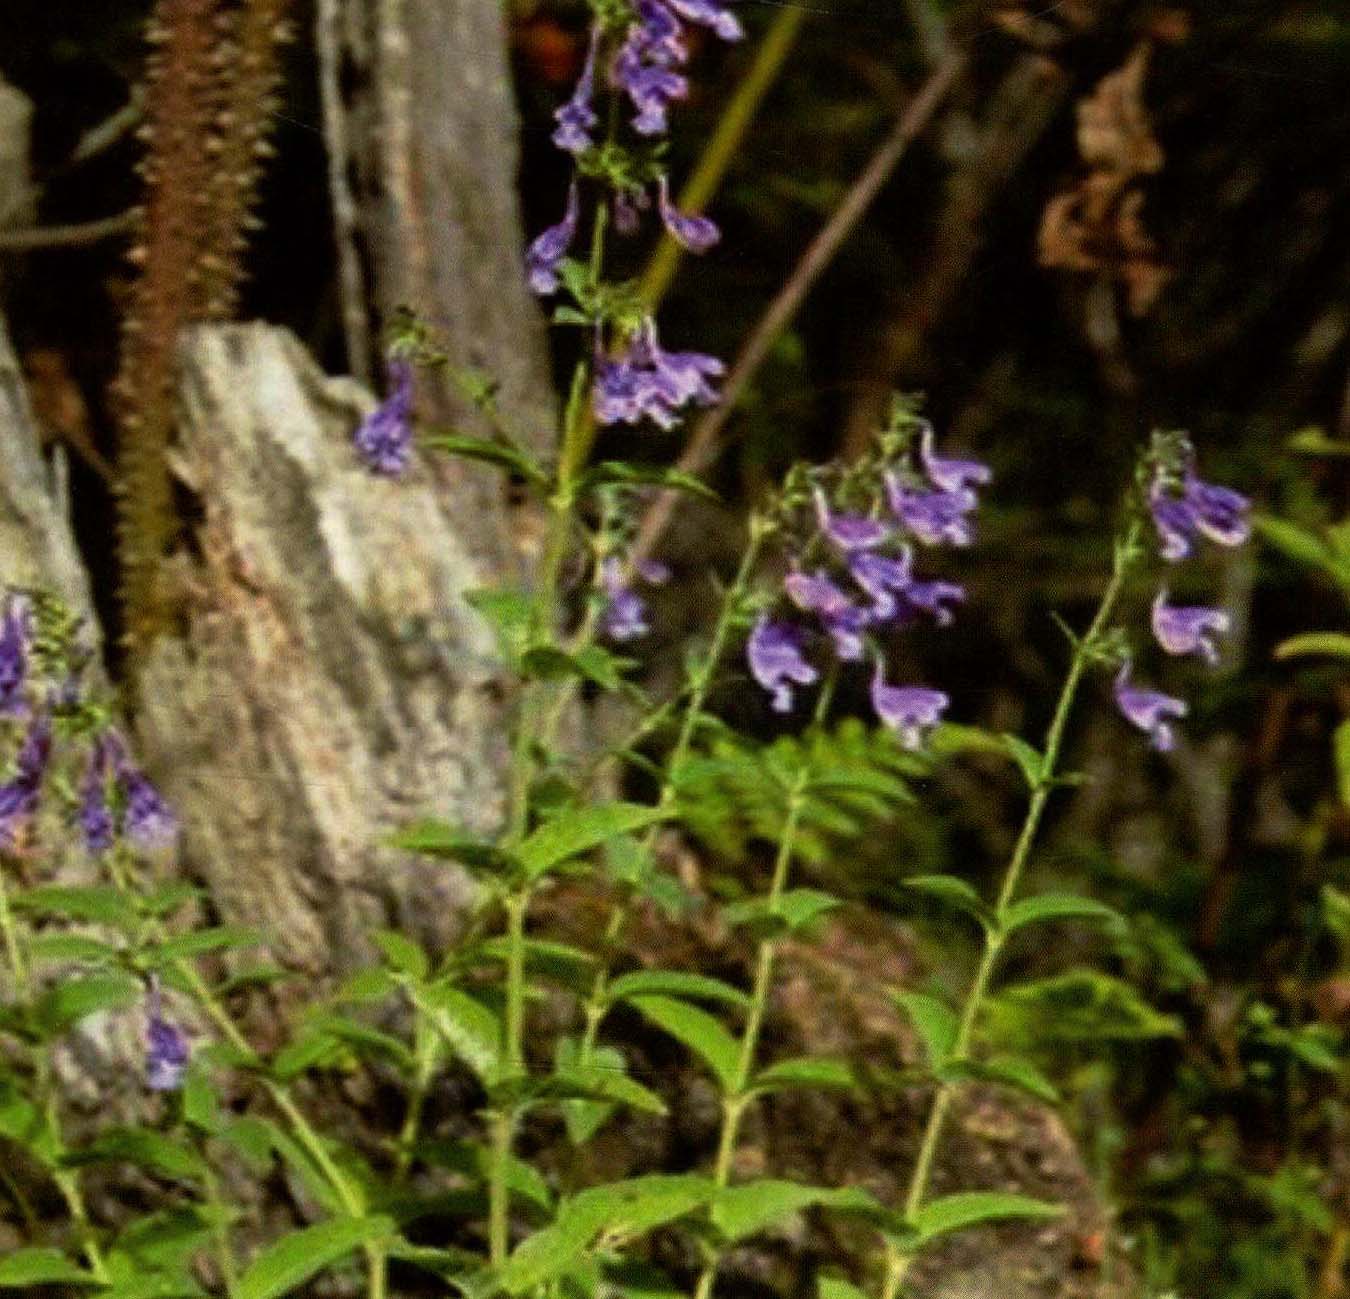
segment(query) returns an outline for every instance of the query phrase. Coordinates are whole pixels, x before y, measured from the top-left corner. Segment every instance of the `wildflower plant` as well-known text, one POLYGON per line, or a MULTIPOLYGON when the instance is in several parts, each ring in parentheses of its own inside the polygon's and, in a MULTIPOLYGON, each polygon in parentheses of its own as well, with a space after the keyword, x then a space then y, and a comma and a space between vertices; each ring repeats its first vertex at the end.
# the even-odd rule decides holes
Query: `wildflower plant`
MULTIPOLYGON (((1057 1206, 998 1190, 930 1196, 930 1178, 956 1094, 973 1078, 1054 1096, 1031 1062, 981 1053, 981 1024, 1008 940, 1035 923, 1113 917, 1099 902, 1067 894, 1017 895, 1048 801, 1067 779, 1058 768, 1073 704, 1090 672, 1112 677, 1119 710, 1162 751, 1172 746, 1185 703, 1135 682, 1131 638, 1115 621, 1148 564, 1152 528, 1169 578, 1141 618, 1165 654, 1213 660, 1227 616, 1169 595, 1202 539, 1230 546, 1246 537, 1246 501, 1197 477, 1194 451, 1181 436, 1157 439, 1126 509, 1099 608, 1084 632, 1071 634, 1065 682, 1041 747, 946 724, 960 697, 902 666, 914 626, 960 635, 962 554, 975 544, 989 466, 954 454, 909 401, 898 401, 869 454, 848 465, 798 465, 751 516, 738 563, 672 697, 653 702, 634 680, 631 652, 653 625, 648 596, 670 573, 634 548, 635 523, 650 489, 708 490, 680 473, 592 457, 596 426, 667 430, 718 398, 719 358, 669 346, 635 287, 603 278, 609 230, 635 235, 650 212, 689 250, 709 254, 719 238, 711 218, 675 208, 660 141, 689 86, 692 27, 729 42, 742 34, 733 6, 716 0, 598 0, 578 84, 557 110, 554 143, 575 161, 560 220, 531 241, 521 273, 582 346, 551 455, 502 421, 487 386, 465 377, 493 432, 425 431, 419 447, 496 466, 525 488, 548 518, 542 557, 531 584, 473 593, 515 681, 505 821, 490 837, 430 818, 396 836, 406 852, 461 864, 477 878, 480 896, 466 939, 439 954, 392 930, 372 936, 381 959, 308 1008, 268 1051, 254 1046, 236 1011, 278 972, 231 964, 258 936, 225 925, 190 929, 173 920, 195 897, 192 888, 159 882, 156 867, 178 838, 177 822, 84 677, 78 630, 53 602, 15 593, 0 617, 0 730, 11 750, 0 791, 0 926, 8 959, 0 1134, 25 1148, 63 1196, 70 1228, 0 1263, 0 1285, 76 1283, 110 1294, 280 1296, 359 1258, 369 1299, 389 1295, 393 1266, 466 1298, 620 1294, 653 1233, 671 1232, 693 1262, 646 1293, 713 1295, 729 1250, 806 1207, 847 1216, 872 1233, 877 1250, 858 1282, 822 1278, 825 1299, 898 1295, 916 1256, 946 1234, 986 1221, 1054 1216, 1057 1206), (775 1091, 859 1086, 845 1060, 767 1057, 764 1038, 784 945, 845 901, 807 882, 803 868, 910 802, 936 759, 967 742, 997 748, 1026 777, 1027 815, 993 903, 955 875, 909 877, 905 885, 971 917, 984 939, 971 984, 955 1006, 908 987, 892 990, 926 1050, 934 1093, 904 1197, 890 1204, 865 1189, 735 1176, 746 1116, 775 1091), (546 1115, 580 1148, 625 1110, 660 1117, 666 1100, 633 1072, 615 1028, 623 1009, 677 1042, 717 1090, 719 1136, 704 1166, 593 1185, 545 1174, 526 1159, 546 1115), (662 836, 681 826, 700 836, 713 821, 775 846, 765 889, 719 908, 750 952, 748 989, 692 969, 625 969, 624 938, 639 906, 688 903, 663 866, 662 836), (137 1116, 92 1136, 66 1134, 54 1058, 62 1037, 97 1013, 134 1025, 143 1089, 137 1116), (366 1066, 401 1090, 401 1122, 383 1143, 357 1143, 315 1123, 310 1100, 330 1073, 366 1066), (602 762, 568 749, 563 720, 585 692, 624 695, 641 715, 612 753, 655 787, 646 802, 607 796, 602 762), (222 1197, 228 1167, 259 1179, 278 1163, 300 1189, 311 1222, 249 1251, 241 1209, 222 1197), (158 1178, 173 1225, 96 1222, 83 1187, 90 1166, 130 1161, 158 1178), (548 940, 534 928, 540 897, 567 876, 600 881, 611 904, 593 950, 548 940), (40 808, 51 805, 80 844, 94 884, 26 883, 40 808), (712 711, 716 686, 750 681, 787 733, 767 742, 737 734, 712 711), (473 1135, 437 1129, 429 1101, 451 1069, 472 1081, 473 1135), (544 997, 568 999, 570 1023, 549 1042, 531 1011, 544 997), (871 706, 867 721, 839 716, 840 685, 854 683, 871 706), (148 1231, 160 1243, 150 1258, 136 1243, 148 1231)), ((373 473, 397 476, 419 455, 412 414, 416 366, 439 362, 434 337, 410 317, 392 344, 388 396, 356 430, 352 454, 373 473)))

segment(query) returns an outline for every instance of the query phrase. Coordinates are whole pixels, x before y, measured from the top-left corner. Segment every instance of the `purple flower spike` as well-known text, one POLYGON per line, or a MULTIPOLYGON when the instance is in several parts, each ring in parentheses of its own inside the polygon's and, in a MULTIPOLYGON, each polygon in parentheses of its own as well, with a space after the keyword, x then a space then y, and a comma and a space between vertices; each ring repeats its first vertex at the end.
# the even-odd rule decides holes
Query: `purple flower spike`
POLYGON ((39 716, 30 727, 17 756, 15 778, 0 786, 0 848, 12 851, 17 848, 22 832, 39 805, 42 783, 51 749, 51 728, 46 716, 39 716))
POLYGON ((724 41, 733 42, 743 38, 744 31, 739 21, 720 0, 667 0, 672 9, 688 21, 709 27, 724 41))
POLYGON ((146 1009, 146 1084, 151 1090, 164 1091, 176 1090, 182 1085, 190 1057, 190 1043, 182 1029, 164 1016, 158 979, 152 975, 147 992, 146 1009))
POLYGON ((1213 638, 1227 633, 1231 625, 1230 616, 1225 610, 1202 606, 1174 606, 1167 604, 1167 590, 1160 590, 1153 603, 1151 621, 1156 640, 1171 655, 1195 654, 1212 665, 1218 663, 1219 653, 1213 638))
POLYGON ((28 602, 18 595, 10 595, 6 602, 3 617, 0 621, 0 716, 20 716, 26 711, 23 690, 27 676, 28 655, 31 630, 28 602))
POLYGON ((747 644, 747 657, 751 672, 757 682, 772 695, 771 708, 780 713, 789 712, 794 704, 791 683, 805 686, 816 682, 819 674, 805 659, 802 653, 800 632, 789 624, 774 622, 762 615, 755 625, 747 644))
POLYGON ((1175 745, 1175 735, 1168 719, 1185 717, 1189 709, 1185 701, 1156 691, 1135 687, 1130 684, 1131 663, 1126 659, 1115 680, 1114 691, 1118 707, 1127 720, 1150 736, 1152 747, 1159 751, 1170 751, 1175 745))
POLYGON ((872 550, 884 543, 891 536, 891 528, 883 522, 853 513, 832 513, 822 490, 816 487, 815 500, 817 515, 821 529, 839 549, 847 554, 862 550, 872 550))
POLYGON ((965 546, 973 542, 973 530, 968 516, 978 503, 975 493, 967 488, 956 491, 933 490, 927 491, 908 486, 893 474, 887 474, 885 480, 889 503, 894 514, 919 541, 932 545, 946 544, 965 546))
POLYGON ((671 103, 685 98, 688 92, 688 79, 671 68, 686 61, 687 53, 680 38, 680 26, 674 15, 657 0, 638 0, 640 21, 631 28, 613 63, 611 74, 613 82, 627 94, 637 112, 631 123, 636 133, 649 136, 662 134, 668 129, 668 111, 671 103))
POLYGON ((594 144, 590 134, 598 119, 593 107, 595 63, 600 35, 599 25, 592 28, 588 51, 583 69, 572 96, 554 115, 558 124, 551 138, 556 147, 574 155, 582 153, 594 144))
POLYGON ((864 647, 860 634, 870 623, 868 611, 853 604, 844 592, 822 572, 811 575, 795 570, 785 579, 784 586, 790 598, 801 609, 818 615, 824 628, 831 637, 840 660, 852 662, 862 660, 864 647))
POLYGON ((400 475, 408 468, 412 456, 413 432, 411 420, 413 397, 413 370, 407 361, 397 358, 388 363, 390 386, 389 396, 357 427, 353 440, 358 456, 372 472, 392 477, 400 475))
POLYGON ((698 254, 706 252, 720 240, 720 231, 716 224, 707 216, 682 213, 670 201, 668 178, 663 174, 658 181, 658 206, 662 221, 674 239, 689 251, 698 254))
POLYGON ((579 189, 575 179, 570 186, 564 216, 559 223, 544 230, 529 246, 526 257, 529 286, 536 295, 547 296, 557 291, 559 284, 558 268, 575 238, 579 220, 579 189))
POLYGON ((694 352, 665 352, 658 344, 654 323, 649 317, 638 331, 625 354, 614 360, 602 357, 598 362, 593 402, 597 422, 603 425, 618 423, 638 424, 645 416, 667 430, 678 424, 680 408, 691 401, 700 405, 712 405, 719 397, 708 381, 724 373, 724 365, 714 357, 694 352))
POLYGON ((979 461, 939 457, 933 452, 934 433, 931 425, 925 422, 920 441, 920 457, 927 475, 934 485, 946 492, 957 493, 974 485, 988 484, 992 477, 991 468, 979 461))
POLYGON ((150 781, 139 769, 127 764, 119 774, 126 798, 124 828, 128 839, 139 849, 149 852, 163 850, 172 846, 177 837, 179 828, 176 816, 150 781))
POLYGON ((78 817, 85 848, 91 856, 99 856, 112 847, 115 837, 115 822, 108 798, 108 777, 110 772, 112 752, 108 737, 104 736, 95 741, 90 752, 81 788, 81 799, 78 817))
POLYGON ((928 733, 940 722, 942 714, 951 701, 944 692, 924 687, 894 686, 885 683, 882 666, 878 660, 871 685, 871 698, 874 710, 881 721, 899 734, 903 747, 913 750, 922 748, 928 733))

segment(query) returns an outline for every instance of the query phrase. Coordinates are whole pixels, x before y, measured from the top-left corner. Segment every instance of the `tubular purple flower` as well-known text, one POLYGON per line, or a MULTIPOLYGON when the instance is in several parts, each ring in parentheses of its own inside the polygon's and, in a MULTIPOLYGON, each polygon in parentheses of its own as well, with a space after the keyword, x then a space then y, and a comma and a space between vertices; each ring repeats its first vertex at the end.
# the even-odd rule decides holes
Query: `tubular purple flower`
POLYGON ((26 682, 31 631, 31 619, 27 601, 21 596, 12 593, 6 600, 3 616, 0 620, 0 716, 20 716, 26 711, 27 705, 24 696, 24 687, 26 682))
POLYGON ((570 185, 564 215, 559 223, 544 230, 530 245, 526 254, 526 262, 529 286, 536 295, 547 296, 557 291, 559 284, 558 267, 568 251, 576 235, 579 221, 579 188, 575 178, 570 185))
POLYGON ((398 476, 408 468, 412 456, 413 433, 411 420, 413 397, 413 368, 406 360, 395 358, 388 362, 390 389, 388 396, 359 425, 353 437, 355 450, 365 465, 373 472, 388 476, 398 476))
POLYGON ((1219 653, 1213 638, 1227 633, 1231 625, 1230 615, 1223 609, 1201 606, 1174 606, 1167 603, 1167 593, 1165 589, 1159 591, 1152 605, 1151 623, 1157 642, 1171 655, 1194 654, 1212 665, 1218 663, 1219 653))
POLYGON ((898 558, 891 558, 868 551, 856 551, 848 557, 849 572, 859 586, 873 601, 872 618, 877 622, 884 622, 902 612, 902 602, 896 598, 907 592, 913 580, 911 551, 906 546, 898 558))
POLYGON ((788 596, 798 608, 818 615, 825 630, 832 637, 839 660, 852 662, 862 660, 864 648, 860 633, 868 626, 870 620, 868 611, 852 603, 844 592, 820 570, 814 576, 795 570, 783 582, 788 596))
POLYGON ((579 80, 570 99, 555 112, 555 119, 558 124, 551 138, 556 147, 575 156, 594 145, 590 133, 597 123, 598 119, 593 107, 594 89, 594 71, 601 31, 600 25, 592 27, 587 55, 579 80))
POLYGON ((147 990, 146 1009, 146 1086, 152 1090, 162 1091, 177 1090, 182 1084, 190 1058, 190 1044, 183 1030, 163 1014, 160 986, 156 976, 151 976, 147 990))
POLYGON ((885 522, 854 513, 832 513, 822 488, 817 487, 814 493, 815 505, 820 528, 840 550, 847 554, 857 551, 875 549, 890 538, 892 530, 885 522))
POLYGON ((45 715, 40 715, 31 724, 16 758, 16 773, 14 778, 0 786, 0 849, 15 851, 23 829, 31 819, 39 804, 43 779, 51 751, 51 726, 45 715))
POLYGON ((780 713, 789 712, 794 704, 791 683, 805 686, 816 682, 819 674, 805 659, 802 653, 802 634, 790 624, 772 621, 765 615, 760 616, 747 643, 747 659, 754 680, 772 695, 771 708, 780 713))
POLYGON ((744 30, 735 15, 728 11, 723 0, 668 0, 669 6, 687 21, 709 27, 724 41, 733 42, 744 38, 744 30))
MULTIPOLYGON (((609 555, 600 563, 600 586, 606 598, 600 621, 601 631, 612 640, 622 642, 638 638, 649 633, 647 602, 632 588, 625 575, 623 562, 618 555, 609 555)), ((652 584, 660 584, 668 580, 669 572, 665 565, 645 559, 636 566, 637 576, 652 584)))
POLYGON ((99 856, 112 847, 116 831, 114 818, 108 797, 108 779, 111 767, 111 750, 107 736, 100 736, 91 746, 81 787, 81 798, 78 819, 86 851, 93 856, 99 856))
POLYGON ((963 602, 966 597, 965 589, 958 584, 939 580, 915 580, 904 591, 901 596, 906 603, 931 615, 939 627, 947 627, 954 621, 955 615, 949 606, 963 602))
POLYGON ((172 846, 178 835, 178 822, 174 813, 147 777, 136 767, 126 763, 118 774, 125 794, 124 830, 128 839, 139 849, 150 852, 163 850, 172 846))
POLYGON ((599 358, 592 401, 597 422, 603 425, 618 423, 636 424, 645 416, 667 430, 678 424, 680 408, 689 402, 704 405, 715 403, 717 395, 707 379, 719 376, 725 369, 717 358, 694 352, 665 352, 658 344, 654 322, 648 317, 630 342, 627 352, 616 359, 599 358))
POLYGON ((920 442, 920 458, 929 479, 939 488, 948 493, 957 493, 974 485, 986 484, 992 480, 992 470, 984 463, 972 460, 939 457, 933 452, 934 432, 931 424, 924 421, 920 442))
POLYGON ((1218 544, 1230 547, 1242 544, 1250 535, 1250 500, 1234 490, 1204 482, 1188 466, 1178 492, 1176 483, 1169 483, 1161 470, 1156 475, 1149 491, 1149 507, 1161 544, 1160 554, 1166 561, 1173 562, 1189 557, 1193 552, 1197 535, 1203 535, 1218 544))
POLYGON ((705 253, 720 240, 720 230, 712 220, 703 215, 681 213, 670 201, 668 178, 663 173, 658 180, 658 206, 661 218, 673 238, 689 251, 698 254, 705 253))
POLYGON ((1185 701, 1150 689, 1136 687, 1130 684, 1131 663, 1127 658, 1122 665, 1114 683, 1114 693, 1118 708, 1128 721, 1149 735, 1152 747, 1159 751, 1170 751, 1175 745, 1175 735, 1168 719, 1185 717, 1189 709, 1185 701))
POLYGON ((884 477, 891 510, 903 525, 920 541, 931 545, 948 544, 965 547, 973 542, 973 529, 968 516, 978 504, 974 491, 964 488, 958 491, 931 490, 927 491, 905 484, 892 472, 884 477))
POLYGON ((614 61, 611 72, 613 82, 627 94, 637 112, 630 125, 639 134, 649 136, 664 134, 668 128, 668 111, 671 104, 686 97, 688 92, 688 78, 672 70, 671 63, 682 63, 686 55, 678 39, 679 25, 662 5, 653 5, 655 9, 665 13, 675 27, 676 35, 668 40, 653 39, 646 24, 634 24, 614 61))
POLYGON ((929 732, 940 722, 942 714, 949 705, 950 699, 944 692, 924 687, 890 685, 885 682, 882 663, 878 659, 871 685, 871 699, 874 710, 881 721, 899 734, 903 747, 913 750, 921 749, 929 732))

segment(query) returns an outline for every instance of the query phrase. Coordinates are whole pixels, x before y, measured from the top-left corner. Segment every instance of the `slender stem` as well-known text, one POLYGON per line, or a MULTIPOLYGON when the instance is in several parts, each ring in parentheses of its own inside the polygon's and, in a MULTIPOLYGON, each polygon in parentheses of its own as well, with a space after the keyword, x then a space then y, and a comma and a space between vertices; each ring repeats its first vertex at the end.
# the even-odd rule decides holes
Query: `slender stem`
MULTIPOLYGON (((1055 774, 1065 730, 1082 677, 1097 651, 1137 550, 1140 525, 1134 522, 1116 549, 1112 574, 1088 630, 1077 643, 1044 742, 1041 769, 1029 801, 1024 821, 1003 877, 981 958, 967 993, 949 1059, 959 1061, 968 1053, 981 1009, 1006 937, 1007 916, 1039 829, 1044 810, 1055 785, 1055 774)), ((940 1082, 927 1119, 904 1201, 904 1214, 909 1218, 923 1205, 944 1126, 958 1087, 955 1081, 940 1082)), ((881 1291, 882 1299, 896 1299, 914 1256, 892 1241, 888 1241, 886 1274, 881 1291)))
MULTIPOLYGON (((686 761, 709 694, 759 558, 772 530, 767 520, 757 517, 751 519, 749 537, 736 573, 723 598, 707 652, 693 676, 692 687, 677 736, 666 761, 658 805, 668 809, 676 797, 679 771, 686 761)), ((586 1021, 577 1059, 582 1066, 591 1063, 600 1025, 604 1017, 614 954, 631 913, 634 900, 627 892, 612 910, 602 945, 602 957, 583 1007, 586 1021)), ((644 859, 651 854, 661 827, 658 821, 647 830, 642 849, 644 859)))
POLYGON ((236 1293, 239 1279, 237 1267, 230 1243, 225 1204, 221 1194, 218 1180, 208 1161, 204 1161, 204 1185, 214 1218, 212 1229, 213 1250, 226 1291, 227 1299, 232 1299, 236 1293))
POLYGON ((396 1179, 400 1181, 406 1177, 412 1163, 426 1100, 442 1055, 439 1035, 432 1029, 423 1016, 417 1015, 414 1026, 415 1071, 404 1120, 400 1130, 395 1167, 396 1179))
POLYGON ((23 996, 27 995, 29 985, 28 969, 11 909, 3 869, 0 869, 0 929, 3 933, 3 939, 7 959, 11 969, 17 991, 23 996))

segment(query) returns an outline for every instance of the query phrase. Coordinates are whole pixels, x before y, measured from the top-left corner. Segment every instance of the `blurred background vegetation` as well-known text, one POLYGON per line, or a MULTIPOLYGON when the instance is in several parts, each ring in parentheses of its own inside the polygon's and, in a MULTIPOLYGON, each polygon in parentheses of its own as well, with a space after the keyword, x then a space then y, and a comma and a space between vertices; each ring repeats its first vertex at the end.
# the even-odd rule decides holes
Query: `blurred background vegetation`
MULTIPOLYGON (((1340 0, 1173 4, 1097 0, 957 5, 925 0, 810 0, 790 55, 709 209, 725 232, 717 251, 680 269, 662 314, 665 341, 731 358, 916 91, 954 51, 968 60, 952 89, 778 340, 731 420, 712 480, 740 510, 796 458, 849 454, 883 418, 892 390, 919 393, 946 440, 991 461, 997 477, 979 543, 953 570, 972 590, 959 635, 915 643, 916 667, 953 694, 956 720, 1034 734, 1065 656, 1049 610, 1074 621, 1096 596, 1117 501, 1137 449, 1155 426, 1191 430, 1208 476, 1253 494, 1261 517, 1259 545, 1208 561, 1239 628, 1218 672, 1164 674, 1162 686, 1192 699, 1186 742, 1165 759, 1145 753, 1102 700, 1077 723, 1072 752, 1090 780, 1058 806, 1038 871, 1111 900, 1134 922, 1094 954, 1139 995, 1123 1002, 1059 987, 993 1031, 1030 1040, 1071 1083, 1070 1114, 1149 1291, 1255 1296, 1341 1294, 1350 1234, 1350 1106, 1344 1093, 1350 1003, 1350 689, 1350 545, 1350 15, 1340 0)), ((115 456, 111 385, 129 282, 125 242, 116 236, 43 247, 0 243, 4 306, 45 432, 71 448, 75 526, 102 591, 115 585, 107 464, 115 456)), ((127 211, 138 196, 134 129, 78 162, 76 144, 127 104, 142 74, 148 5, 130 0, 6 0, 0 75, 33 100, 34 228, 82 224, 127 211)), ((274 131, 238 314, 289 325, 333 371, 344 367, 324 143, 308 7, 297 5, 274 131)), ((997 870, 1019 811, 1013 775, 977 766, 951 768, 923 809, 840 871, 880 909, 900 908, 891 862, 977 875, 997 870)), ((520 188, 527 232, 556 220, 568 162, 549 145, 552 113, 580 71, 588 11, 570 0, 513 0, 509 34, 521 128, 520 188)), ((746 0, 747 43, 701 50, 693 97, 673 133, 672 175, 688 176, 762 38, 788 6, 746 0)), ((691 581, 735 553, 734 519, 677 523, 665 544, 680 580, 662 597, 652 670, 697 626, 704 603, 691 581)), ((616 452, 674 460, 680 436, 646 431, 616 452)), ((938 941, 928 955, 939 978, 962 979, 938 941)), ((731 696, 723 703, 747 723, 768 724, 731 696)), ((562 336, 554 360, 562 375, 574 340, 562 336)))

